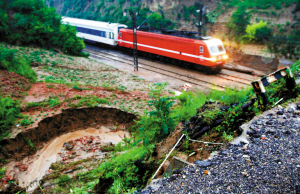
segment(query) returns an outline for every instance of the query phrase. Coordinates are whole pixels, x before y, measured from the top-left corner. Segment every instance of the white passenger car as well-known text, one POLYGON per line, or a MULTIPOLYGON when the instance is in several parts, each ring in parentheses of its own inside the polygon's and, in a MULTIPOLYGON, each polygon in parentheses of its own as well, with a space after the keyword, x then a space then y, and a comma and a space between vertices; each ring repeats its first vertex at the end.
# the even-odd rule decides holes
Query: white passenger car
POLYGON ((118 45, 117 44, 119 30, 122 28, 127 28, 127 26, 123 24, 103 22, 90 20, 81 19, 66 17, 62 17, 62 23, 64 24, 68 24, 72 26, 75 26, 77 30, 78 31, 77 36, 89 41, 102 43, 114 46, 118 45))

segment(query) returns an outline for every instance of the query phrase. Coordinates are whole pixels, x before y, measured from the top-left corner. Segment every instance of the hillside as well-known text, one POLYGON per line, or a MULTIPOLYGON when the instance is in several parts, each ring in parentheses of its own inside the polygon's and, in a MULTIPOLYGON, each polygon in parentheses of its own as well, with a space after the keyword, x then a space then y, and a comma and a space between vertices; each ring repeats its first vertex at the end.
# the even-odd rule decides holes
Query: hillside
MULTIPOLYGON (((131 54, 112 47, 87 45, 79 38, 75 26, 61 24, 61 15, 130 24, 131 18, 122 16, 123 9, 137 7, 139 24, 150 14, 150 10, 156 11, 145 24, 154 28, 184 29, 195 30, 197 2, 168 1, 85 0, 68 0, 62 1, 46 0, 8 0, 0 3, 0 193, 71 193, 76 194, 99 193, 138 193, 155 178, 170 182, 156 192, 165 193, 212 193, 215 187, 217 193, 257 193, 262 190, 268 193, 299 193, 300 178, 296 176, 300 165, 299 149, 300 127, 300 60, 296 61, 289 69, 281 70, 267 80, 269 84, 265 89, 269 103, 264 103, 265 96, 256 94, 250 82, 264 74, 257 74, 248 68, 242 69, 225 67, 219 74, 213 75, 184 66, 170 60, 162 61, 149 56, 139 57, 139 71, 133 71, 131 54), (172 165, 173 155, 190 165, 184 170, 172 165), (229 145, 240 138, 245 138, 237 146, 229 145), (217 152, 221 153, 212 161, 208 158, 217 152), (251 120, 256 122, 248 125, 252 130, 247 132, 247 123, 251 120), (246 133, 250 136, 249 142, 245 137, 246 133), (168 166, 178 168, 169 171, 168 166), (207 192, 202 191, 201 181, 204 188, 207 192), (289 75, 280 80, 283 74, 289 75), (297 104, 289 106, 292 102, 297 104)), ((246 61, 252 69, 256 66, 273 72, 273 62, 262 64, 263 58, 256 56, 245 56, 238 48, 243 42, 259 44, 291 58, 300 57, 300 31, 298 25, 300 3, 290 2, 282 3, 278 0, 219 0, 202 1, 213 10, 204 17, 207 24, 204 32, 221 38, 225 45, 227 54, 240 66, 246 61), (280 25, 276 23, 275 15, 284 19, 280 25), (265 17, 265 22, 257 17, 265 17)))
MULTIPOLYGON (((87 1, 73 0, 46 0, 47 6, 55 7, 58 14, 74 17, 98 20, 105 21, 129 23, 130 19, 123 17, 123 9, 137 7, 140 11, 140 17, 144 18, 143 14, 149 15, 150 11, 154 11, 161 15, 163 19, 170 19, 174 24, 174 29, 187 29, 196 31, 197 29, 195 25, 198 19, 198 15, 196 12, 199 2, 194 0, 189 1, 179 0, 170 1, 162 0, 91 0, 87 1)), ((295 14, 292 13, 296 6, 297 0, 277 1, 271 1, 267 0, 261 1, 243 1, 243 2, 232 0, 204 0, 200 2, 209 7, 208 19, 210 23, 228 23, 232 14, 240 4, 247 4, 248 8, 252 13, 252 15, 250 23, 258 22, 259 20, 263 20, 274 26, 284 26, 284 28, 289 28, 296 22, 300 15, 299 12, 295 14)))

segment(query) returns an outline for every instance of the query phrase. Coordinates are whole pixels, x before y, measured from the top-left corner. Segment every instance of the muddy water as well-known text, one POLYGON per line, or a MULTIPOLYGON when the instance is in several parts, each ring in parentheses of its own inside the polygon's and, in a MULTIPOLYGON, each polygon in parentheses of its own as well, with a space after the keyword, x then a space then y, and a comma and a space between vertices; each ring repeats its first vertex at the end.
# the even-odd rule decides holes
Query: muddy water
MULTIPOLYGON (((72 139, 77 139, 86 136, 99 136, 101 139, 101 143, 107 143, 111 142, 112 144, 116 144, 121 141, 124 137, 128 137, 129 133, 124 131, 112 132, 107 127, 102 127, 99 129, 90 128, 86 129, 68 133, 57 138, 50 142, 40 151, 39 151, 33 156, 25 158, 22 162, 27 164, 30 163, 28 170, 23 172, 17 172, 15 165, 16 165, 16 162, 11 162, 6 166, 8 171, 11 171, 11 175, 16 177, 18 179, 20 186, 25 187, 29 185, 32 181, 37 180, 37 182, 45 175, 49 168, 52 163, 56 162, 59 157, 58 154, 63 146, 64 143, 72 139)), ((39 184, 35 183, 30 187, 28 187, 27 192, 33 191, 39 184)), ((87 157, 81 156, 82 160, 87 157)))

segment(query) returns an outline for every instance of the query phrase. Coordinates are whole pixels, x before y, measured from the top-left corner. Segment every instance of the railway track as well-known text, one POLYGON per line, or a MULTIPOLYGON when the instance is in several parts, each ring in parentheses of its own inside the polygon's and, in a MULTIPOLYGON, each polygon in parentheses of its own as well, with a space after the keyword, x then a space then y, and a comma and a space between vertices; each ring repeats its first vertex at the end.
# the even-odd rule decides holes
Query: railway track
MULTIPOLYGON (((216 83, 212 81, 208 81, 207 75, 203 75, 198 77, 194 77, 189 74, 184 74, 173 71, 166 68, 168 66, 161 66, 162 62, 155 61, 157 65, 153 64, 148 64, 142 61, 144 60, 143 58, 139 60, 139 67, 148 71, 154 72, 158 74, 166 76, 186 82, 192 84, 210 89, 224 90, 226 86, 225 85, 216 83)), ((217 75, 210 75, 210 80, 218 79, 220 82, 225 83, 234 82, 238 89, 240 88, 251 85, 251 79, 246 77, 246 79, 244 75, 230 75, 230 70, 226 70, 225 74, 222 72, 217 75)), ((108 52, 102 51, 95 47, 93 48, 86 48, 85 51, 90 53, 91 56, 97 58, 103 58, 116 61, 127 64, 133 66, 133 60, 125 57, 121 58, 117 54, 113 54, 108 52)))

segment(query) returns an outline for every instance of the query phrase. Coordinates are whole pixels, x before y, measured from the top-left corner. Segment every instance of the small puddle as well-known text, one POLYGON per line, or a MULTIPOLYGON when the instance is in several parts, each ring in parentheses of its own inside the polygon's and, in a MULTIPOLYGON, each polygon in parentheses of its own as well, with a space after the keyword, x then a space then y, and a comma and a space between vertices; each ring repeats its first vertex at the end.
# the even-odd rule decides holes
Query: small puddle
MULTIPOLYGON (((129 137, 130 135, 128 132, 124 131, 111 132, 109 128, 102 126, 100 129, 90 128, 84 130, 80 130, 63 135, 56 138, 52 141, 45 145, 43 149, 37 152, 34 156, 26 157, 23 161, 19 162, 11 162, 5 166, 8 173, 14 177, 19 181, 19 185, 23 187, 27 187, 32 181, 36 180, 37 182, 28 187, 27 192, 31 192, 38 187, 38 183, 46 173, 49 169, 50 165, 60 159, 59 153, 61 150, 65 142, 76 139, 81 138, 85 136, 89 136, 100 137, 101 144, 109 143, 116 144, 120 142, 125 137, 129 137), (22 163, 28 165, 28 170, 20 172, 17 168, 21 162, 22 163)), ((82 155, 81 158, 82 159, 89 157, 96 154, 95 151, 94 153, 82 155)))

